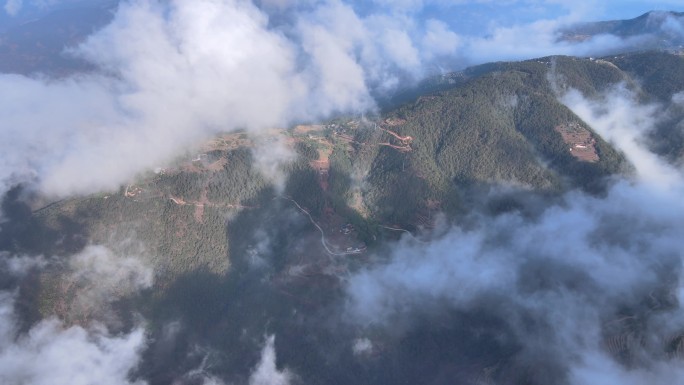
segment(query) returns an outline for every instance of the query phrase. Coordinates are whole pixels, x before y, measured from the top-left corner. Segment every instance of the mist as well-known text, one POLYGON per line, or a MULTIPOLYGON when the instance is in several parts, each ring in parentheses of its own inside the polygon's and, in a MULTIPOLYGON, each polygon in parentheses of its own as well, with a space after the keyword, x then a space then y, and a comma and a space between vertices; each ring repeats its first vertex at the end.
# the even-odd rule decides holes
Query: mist
POLYGON ((275 336, 274 335, 267 337, 262 351, 260 360, 249 379, 249 385, 289 385, 293 376, 287 369, 281 371, 276 368, 275 336))
MULTIPOLYGON (((492 60, 521 59, 554 54, 590 55, 626 47, 643 37, 622 38, 606 34, 576 44, 559 40, 559 29, 573 23, 588 12, 587 7, 569 8, 566 16, 510 26, 491 25, 485 37, 457 34, 448 23, 433 17, 422 21, 416 17, 428 5, 421 2, 391 5, 381 2, 363 13, 352 3, 337 0, 297 3, 283 1, 254 3, 234 0, 181 2, 173 1, 134 0, 121 2, 111 23, 65 53, 93 64, 95 71, 54 79, 37 73, 30 76, 0 75, 0 114, 3 118, 4 145, 0 168, 1 192, 20 182, 54 198, 114 190, 142 172, 165 165, 185 149, 220 132, 244 130, 257 136, 271 128, 286 127, 296 122, 314 121, 342 113, 363 114, 377 109, 373 96, 409 86, 426 76, 492 60)), ((680 34, 681 20, 673 18, 662 24, 669 34, 680 34)), ((5 5, 10 12, 23 4, 12 0, 5 5)), ((292 155, 282 152, 283 163, 292 155)))
MULTIPOLYGON (((256 139, 252 153, 257 167, 279 194, 287 181, 283 166, 296 156, 283 140, 272 140, 272 130, 346 114, 377 113, 376 95, 390 95, 429 76, 489 61, 526 59, 550 55, 600 55, 640 44, 654 37, 601 35, 579 42, 562 41, 560 30, 578 21, 591 7, 559 17, 511 25, 488 25, 482 37, 460 34, 444 20, 417 18, 427 1, 378 2, 367 12, 346 1, 233 0, 133 0, 121 2, 111 23, 65 53, 93 64, 93 71, 56 78, 43 74, 0 76, 0 113, 4 140, 0 145, 0 196, 17 184, 54 199, 115 190, 141 173, 173 162, 182 152, 220 132, 242 131, 256 139)), ((666 108, 656 104, 642 104, 626 86, 618 86, 593 99, 572 90, 558 98, 597 133, 621 151, 637 172, 615 179, 601 196, 573 190, 531 216, 516 211, 496 216, 474 211, 464 225, 442 224, 429 244, 407 237, 377 252, 369 266, 335 278, 343 280, 343 304, 324 320, 343 327, 340 336, 354 335, 343 348, 361 367, 383 349, 383 337, 400 339, 421 330, 441 327, 472 339, 484 335, 511 365, 477 361, 477 350, 465 343, 453 347, 463 366, 475 371, 491 368, 499 383, 512 383, 531 371, 534 383, 670 384, 684 374, 675 346, 684 328, 682 270, 684 214, 682 170, 647 149, 646 139, 666 108)), ((11 383, 144 383, 131 378, 151 342, 142 315, 119 319, 113 307, 117 300, 133 296, 152 287, 156 273, 137 256, 119 255, 104 246, 91 245, 59 262, 51 256, 34 257, 2 255, 11 284, 0 292, 0 381, 11 383), (62 304, 60 319, 52 317, 24 326, 18 313, 19 293, 15 279, 55 266, 81 291, 62 304)), ((296 383, 298 370, 278 362, 276 337, 268 334, 260 345, 261 353, 251 372, 242 374, 251 385, 296 383)), ((264 273, 263 288, 272 289, 270 259, 276 247, 267 230, 255 233, 251 269, 264 273)), ((682 19, 667 16, 662 28, 674 36, 682 36, 682 19)), ((221 380, 201 368, 186 377, 220 385, 221 380)), ((5 2, 5 12, 18 15, 24 2, 13 0, 5 2)), ((684 100, 681 92, 672 98, 677 104, 684 100)), ((295 216, 283 228, 303 220, 295 216)))
MULTIPOLYGON (((66 324, 55 316, 39 320, 26 326, 25 316, 16 311, 20 302, 25 301, 18 288, 24 278, 61 262, 55 257, 48 258, 4 255, 0 265, 0 272, 13 278, 15 284, 1 287, 0 296, 0 381, 9 384, 134 384, 139 385, 147 382, 130 380, 129 376, 139 365, 142 353, 148 344, 144 326, 141 322, 122 332, 113 332, 96 318, 82 325, 66 324)), ((120 262, 101 263, 94 269, 83 265, 95 258, 103 259, 108 252, 103 248, 93 246, 74 257, 73 274, 84 280, 106 281, 118 288, 129 284, 124 277, 126 273, 98 277, 95 272, 112 271, 124 272, 121 267, 115 267, 120 262)), ((116 294, 110 291, 111 298, 92 305, 102 309, 109 306, 116 294)), ((96 293, 99 289, 95 282, 90 282, 96 293)), ((74 301, 84 304, 85 298, 79 298, 74 301)), ((134 286, 129 286, 131 292, 139 290, 134 286)), ((94 295, 86 292, 85 297, 94 295)), ((137 272, 130 272, 134 277, 137 272)))
POLYGON ((509 357, 515 367, 509 372, 498 368, 499 383, 515 383, 511 373, 535 372, 533 383, 604 384, 673 383, 681 375, 684 365, 668 349, 684 327, 681 305, 684 205, 681 200, 684 189, 682 171, 647 150, 645 136, 657 122, 662 106, 637 104, 635 95, 619 85, 595 99, 589 99, 572 89, 560 99, 605 139, 622 151, 636 169, 636 175, 614 180, 605 195, 595 196, 574 190, 533 217, 515 212, 492 217, 475 212, 471 214, 473 224, 466 227, 454 226, 443 236, 427 245, 405 238, 375 264, 352 275, 346 283, 347 300, 343 318, 367 330, 379 329, 402 335, 411 334, 426 319, 438 324, 451 312, 482 318, 483 325, 464 323, 454 329, 475 330, 498 341, 503 352, 508 344, 520 346, 520 351, 509 357), (484 321, 493 317, 504 324, 490 329, 484 321), (622 337, 621 346, 613 344, 622 337))

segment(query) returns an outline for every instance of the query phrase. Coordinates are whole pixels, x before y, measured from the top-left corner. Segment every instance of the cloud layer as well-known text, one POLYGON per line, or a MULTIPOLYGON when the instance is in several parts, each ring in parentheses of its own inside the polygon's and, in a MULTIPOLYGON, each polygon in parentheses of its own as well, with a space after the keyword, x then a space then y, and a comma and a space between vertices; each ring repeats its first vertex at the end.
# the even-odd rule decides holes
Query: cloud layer
POLYGON ((667 347, 684 329, 684 314, 681 309, 682 277, 684 206, 680 198, 684 192, 683 174, 644 148, 643 137, 657 120, 654 105, 638 106, 633 95, 620 86, 597 100, 589 101, 573 90, 562 100, 605 138, 624 152, 638 172, 635 180, 617 181, 603 197, 596 197, 577 192, 568 193, 560 203, 549 207, 533 219, 516 213, 494 217, 476 216, 473 228, 454 227, 443 237, 426 245, 405 240, 394 248, 388 261, 352 275, 347 284, 348 299, 347 316, 356 323, 388 329, 410 330, 419 317, 439 319, 443 314, 454 311, 470 314, 488 314, 503 320, 505 327, 490 330, 483 324, 477 329, 519 343, 523 349, 512 358, 523 368, 538 367, 537 374, 551 370, 550 381, 567 381, 572 384, 601 383, 609 384, 670 383, 680 376, 684 367, 681 361, 668 359, 667 347), (619 353, 609 349, 611 339, 625 338, 627 334, 639 342, 623 349, 633 356, 629 363, 618 360, 619 353), (640 326, 624 322, 635 318, 640 326))
POLYGON ((276 365, 275 336, 271 335, 266 338, 266 342, 262 351, 260 360, 249 379, 249 385, 286 385, 290 384, 293 376, 287 369, 281 371, 277 369, 276 365))
MULTIPOLYGON (((132 381, 127 377, 138 365, 147 342, 144 329, 141 325, 128 332, 115 335, 109 332, 106 327, 96 323, 92 323, 86 326, 67 326, 55 318, 44 319, 33 325, 26 331, 19 328, 19 317, 15 311, 17 296, 16 291, 8 290, 0 292, 0 382, 8 384, 135 384, 143 384, 143 381, 132 381)), ((16 257, 3 255, 2 268, 19 279, 33 269, 45 267, 48 262, 42 258, 16 257)), ((92 269, 78 269, 82 274, 90 274, 92 269)), ((110 282, 121 277, 115 275, 105 279, 110 282)), ((76 263, 82 263, 86 255, 85 251, 76 263)), ((128 283, 123 279, 117 285, 124 285, 128 283)))
MULTIPOLYGON (((438 18, 419 20, 414 17, 425 5, 423 1, 377 2, 375 10, 363 13, 349 3, 335 0, 302 2, 271 0, 254 3, 236 0, 169 1, 133 0, 121 4, 112 23, 70 53, 96 64, 97 71, 58 79, 0 74, 0 108, 4 138, 0 160, 0 193, 15 183, 29 183, 45 194, 61 197, 115 189, 139 173, 167 162, 190 145, 219 132, 243 129, 257 136, 270 128, 347 112, 363 112, 375 109, 373 95, 397 88, 434 71, 493 60, 517 59, 554 54, 596 54, 639 41, 604 35, 579 43, 558 42, 558 28, 574 21, 576 15, 526 24, 488 27, 487 37, 461 36, 438 18)), ((659 107, 639 105, 626 90, 618 89, 597 102, 569 92, 562 100, 606 139, 618 146, 636 166, 638 180, 617 182, 602 198, 575 192, 565 196, 561 205, 551 207, 532 220, 517 214, 475 219, 475 228, 455 228, 429 245, 402 242, 393 249, 390 260, 348 278, 348 315, 363 326, 411 328, 414 317, 439 315, 444 309, 466 312, 483 307, 504 320, 513 338, 523 346, 520 360, 529 365, 552 362, 564 369, 560 375, 575 385, 602 379, 602 383, 664 383, 681 375, 681 364, 663 359, 665 344, 682 329, 680 303, 667 303, 667 298, 681 299, 681 230, 684 226, 682 173, 643 148, 641 140, 657 119, 659 107), (626 316, 641 318, 639 357, 629 369, 604 348, 609 324, 626 316)), ((43 320, 23 335, 17 330, 13 294, 4 292, 0 300, 0 377, 4 382, 57 383, 127 383, 146 343, 142 328, 115 336, 99 325, 65 327, 55 319, 43 320), (81 365, 90 367, 86 378, 81 365)), ((133 291, 150 286, 152 274, 132 259, 113 259, 109 251, 92 246, 71 260, 72 279, 83 280, 95 289, 75 298, 81 308, 105 304, 123 285, 133 291)), ((268 337, 250 384, 287 384, 294 378, 290 370, 277 370, 274 337, 268 337)), ((288 151, 256 151, 257 163, 279 184, 278 162, 289 158, 288 151)), ((363 337, 355 342, 352 350, 362 358, 376 351, 374 342, 363 337)), ((681 33, 681 21, 670 18, 664 25, 672 33, 681 33)), ((21 2, 6 5, 8 12, 17 12, 21 2)), ((12 274, 22 271, 23 263, 17 262, 12 274)))
MULTIPOLYGON (((364 10, 357 4, 338 0, 294 2, 218 0, 181 1, 129 0, 121 3, 111 24, 89 37, 86 42, 69 52, 96 65, 97 71, 58 79, 0 74, 0 115, 3 119, 4 154, 0 161, 0 184, 2 192, 15 183, 31 183, 48 195, 63 196, 115 189, 139 173, 170 161, 179 152, 217 132, 244 129, 254 133, 300 121, 316 120, 340 112, 366 112, 376 107, 372 96, 405 86, 427 74, 491 60, 517 59, 554 54, 590 54, 631 44, 626 40, 606 34, 580 43, 559 42, 558 28, 578 19, 575 11, 566 16, 510 26, 489 25, 487 36, 465 36, 455 33, 445 21, 434 18, 417 18, 428 4, 419 1, 388 5, 381 2, 364 10)), ((677 34, 682 21, 673 19, 662 25, 677 34)))

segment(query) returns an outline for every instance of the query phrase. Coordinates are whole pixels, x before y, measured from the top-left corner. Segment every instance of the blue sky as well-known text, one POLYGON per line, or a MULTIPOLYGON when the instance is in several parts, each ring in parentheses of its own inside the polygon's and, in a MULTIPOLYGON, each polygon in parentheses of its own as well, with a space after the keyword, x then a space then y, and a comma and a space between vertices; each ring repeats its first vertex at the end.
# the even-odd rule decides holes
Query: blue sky
POLYGON ((646 1, 628 0, 624 1, 610 0, 601 2, 580 0, 573 1, 563 0, 511 0, 507 1, 477 0, 473 1, 463 0, 450 1, 446 0, 427 1, 415 0, 377 0, 373 2, 359 1, 353 6, 361 13, 370 13, 393 8, 399 12, 406 12, 419 19, 435 18, 446 22, 454 32, 467 35, 485 35, 490 28, 511 26, 530 23, 540 20, 558 19, 567 17, 577 21, 595 21, 625 19, 631 19, 652 10, 684 11, 683 1, 646 1))
MULTIPOLYGON (((663 10, 684 11, 682 1, 674 0, 664 1, 620 0, 595 1, 577 0, 573 1, 565 0, 444 0, 361 0, 353 1, 355 9, 361 13, 392 10, 399 12, 406 11, 419 18, 436 18, 444 20, 457 32, 477 35, 486 26, 493 24, 504 26, 531 22, 541 19, 555 19, 573 13, 583 20, 590 21, 632 18, 651 10, 663 10)), ((16 9, 16 17, 32 16, 62 7, 77 4, 88 4, 110 2, 106 0, 2 0, 6 10, 16 9)), ((283 4, 288 3, 321 3, 317 0, 263 0, 263 1, 283 4)), ((2 19, 7 19, 7 13, 3 12, 2 19)))

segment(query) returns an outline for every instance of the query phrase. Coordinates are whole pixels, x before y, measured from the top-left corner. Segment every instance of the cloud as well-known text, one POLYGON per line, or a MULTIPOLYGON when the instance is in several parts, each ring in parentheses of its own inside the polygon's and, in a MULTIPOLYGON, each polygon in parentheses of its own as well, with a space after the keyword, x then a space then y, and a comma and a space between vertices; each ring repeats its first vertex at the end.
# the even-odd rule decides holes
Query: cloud
POLYGON ((132 257, 119 257, 106 247, 97 245, 89 245, 84 250, 69 258, 69 265, 72 272, 70 277, 74 280, 85 280, 97 284, 97 289, 103 291, 105 296, 109 296, 115 293, 130 293, 151 287, 153 280, 153 271, 136 258, 132 257))
MULTIPOLYGON (((411 15, 424 5, 422 1, 404 1, 399 8, 361 15, 348 3, 334 0, 301 4, 280 0, 261 1, 262 7, 277 10, 297 9, 295 16, 276 28, 266 12, 247 2, 229 0, 169 1, 136 0, 122 3, 112 23, 71 52, 97 65, 99 71, 57 79, 0 74, 0 111, 5 129, 0 164, 0 191, 17 182, 34 183, 44 193, 61 196, 114 189, 137 174, 167 161, 187 146, 220 131, 243 129, 257 137, 268 129, 301 120, 318 119, 339 112, 358 112, 374 109, 373 91, 391 88, 429 72, 431 61, 445 56, 474 63, 557 54, 592 54, 638 42, 607 35, 576 44, 558 41, 557 28, 572 22, 573 18, 541 20, 530 24, 491 28, 488 37, 462 37, 436 18, 421 23, 411 15)), ((683 215, 680 173, 643 148, 642 140, 658 117, 659 107, 641 105, 622 88, 596 102, 571 92, 562 100, 599 133, 622 149, 638 170, 639 180, 616 183, 603 198, 573 192, 532 220, 513 214, 476 220, 476 228, 456 228, 429 245, 413 244, 408 240, 395 246, 389 262, 369 267, 348 280, 348 314, 363 325, 393 326, 395 320, 410 322, 414 314, 437 314, 445 307, 467 312, 482 304, 504 319, 528 358, 544 354, 565 364, 570 381, 579 384, 594 378, 625 382, 662 381, 680 372, 674 364, 655 359, 630 372, 600 346, 606 323, 618 317, 618 305, 632 305, 650 295, 654 287, 678 291, 681 262, 683 215), (524 323, 531 320, 551 327, 526 329, 524 323)), ((72 382, 127 383, 126 374, 136 367, 146 339, 141 328, 115 336, 99 325, 66 327, 53 319, 41 321, 27 334, 18 335, 10 296, 0 305, 0 368, 7 381, 53 382, 69 378, 72 382), (93 371, 73 373, 81 364, 93 371)), ((69 278, 87 288, 73 299, 80 310, 109 306, 114 298, 151 286, 153 273, 134 259, 117 256, 100 246, 90 246, 69 261, 69 278)), ((288 384, 295 375, 276 366, 275 337, 269 336, 249 384, 288 384)), ((279 187, 284 182, 280 164, 293 155, 278 143, 253 149, 257 165, 279 187)), ((644 335, 663 341, 681 325, 674 321, 663 328, 659 313, 677 321, 680 310, 669 308, 645 315, 644 335)), ((351 349, 360 355, 375 353, 375 340, 357 339, 351 349)), ((33 263, 15 259, 14 272, 26 271, 33 263)))
POLYGON ((473 221, 466 227, 455 226, 445 235, 426 245, 405 239, 394 246, 387 259, 352 275, 346 284, 347 300, 345 319, 360 326, 407 333, 418 327, 429 327, 419 321, 426 318, 437 325, 446 314, 453 312, 471 315, 453 327, 493 336, 500 344, 509 341, 522 348, 510 357, 504 348, 498 358, 523 371, 533 367, 535 372, 554 384, 565 380, 571 384, 602 383, 608 384, 673 383, 684 367, 676 360, 667 360, 668 347, 684 328, 684 315, 679 304, 683 299, 682 262, 684 215, 682 172, 646 150, 641 140, 658 121, 659 108, 654 105, 640 105, 624 87, 618 87, 591 101, 573 91, 561 99, 599 133, 625 153, 637 170, 636 178, 616 181, 603 196, 591 196, 578 191, 568 193, 562 199, 531 218, 515 212, 493 217, 473 213, 473 221), (626 342, 614 349, 626 349, 623 353, 609 350, 610 341, 628 338, 641 342, 630 345, 626 342), (500 319, 496 327, 487 326, 486 319, 500 319), (619 356, 624 353, 632 357, 627 363, 619 356), (631 324, 624 319, 637 319, 639 324, 631 324))
MULTIPOLYGON (((26 306, 24 292, 26 285, 25 280, 32 271, 47 269, 47 274, 54 274, 54 267, 60 267, 64 262, 62 258, 16 256, 3 253, 0 272, 8 274, 14 279, 0 291, 0 382, 10 384, 142 384, 146 382, 128 377, 138 368, 147 345, 147 336, 143 325, 139 321, 126 331, 113 333, 104 325, 91 319, 78 326, 67 324, 53 316, 27 325, 22 309, 26 306)), ((122 295, 129 294, 151 285, 151 271, 132 258, 117 259, 110 251, 100 246, 88 246, 82 252, 68 258, 67 269, 70 275, 64 283, 70 286, 69 291, 74 301, 104 309, 122 295)), ((50 294, 48 301, 59 301, 60 292, 50 294)))
POLYGON ((669 384, 675 382, 684 375, 684 367, 676 362, 659 362, 654 364, 650 371, 641 368, 629 370, 619 365, 609 357, 604 354, 594 353, 585 358, 585 362, 582 367, 576 368, 570 373, 570 382, 574 385, 578 385, 592 383, 599 383, 609 385, 636 385, 649 383, 652 384, 669 384))
POLYGON ((224 383, 222 380, 216 377, 209 376, 209 377, 203 379, 203 385, 223 385, 224 383))
POLYGON ((373 345, 371 341, 366 338, 359 338, 353 341, 352 350, 354 355, 365 355, 373 353, 373 345))
POLYGON ((21 9, 23 5, 23 0, 7 0, 5 3, 4 8, 6 13, 11 16, 16 16, 19 12, 21 9))
MULTIPOLYGON (((548 208, 540 217, 532 220, 513 214, 492 218, 480 218, 475 229, 454 228, 445 236, 427 245, 404 242, 394 247, 388 262, 361 271, 350 278, 346 286, 349 300, 346 318, 362 325, 393 329, 400 326, 410 331, 416 317, 436 317, 449 311, 470 312, 482 311, 505 320, 514 340, 525 346, 518 359, 541 356, 567 367, 580 379, 585 371, 596 369, 588 357, 607 355, 601 343, 607 331, 603 325, 620 318, 621 305, 632 309, 656 290, 674 290, 680 285, 682 240, 679 233, 684 223, 684 206, 679 198, 683 190, 665 192, 645 185, 622 182, 614 186, 605 198, 590 197, 582 193, 568 194, 561 205, 548 208)), ((651 324, 636 332, 664 342, 684 326, 680 322, 677 329, 663 329, 651 324)), ((682 320, 681 311, 676 307, 663 310, 664 316, 682 320)), ((486 325, 484 333, 504 334, 506 329, 486 331, 486 325)), ((629 314, 650 319, 636 309, 629 314)), ((529 364, 544 366, 538 359, 529 364)), ((658 348, 665 349, 665 342, 658 348)))
POLYGON ((42 192, 59 196, 116 188, 139 172, 168 161, 182 149, 217 132, 241 129, 257 132, 299 120, 316 118, 333 112, 364 109, 372 104, 360 70, 344 48, 336 49, 332 35, 308 42, 309 51, 299 51, 295 44, 276 31, 269 30, 267 17, 250 3, 233 0, 161 3, 139 0, 121 4, 112 23, 91 37, 73 53, 96 64, 103 72, 54 80, 7 75, 0 76, 0 84, 5 91, 0 96, 5 106, 0 112, 7 128, 4 154, 0 168, 0 180, 5 184, 35 180, 42 192), (299 54, 305 54, 306 69, 298 68, 299 54))
POLYGON ((679 16, 675 16, 669 13, 654 12, 650 16, 649 21, 653 23, 660 23, 662 31, 674 38, 684 38, 684 17, 679 16))
POLYGON ((260 360, 250 377, 249 381, 249 385, 287 385, 291 383, 293 376, 287 369, 281 371, 277 369, 276 364, 275 337, 273 335, 266 338, 266 342, 262 351, 260 360))
POLYGON ((62 3, 75 2, 79 0, 28 0, 25 4, 24 0, 6 0, 4 8, 6 13, 10 16, 14 17, 18 15, 25 7, 30 7, 37 8, 41 10, 49 9, 53 7, 62 3))
MULTIPOLYGON (((589 100, 575 90, 571 90, 563 96, 562 101, 582 119, 590 125, 600 136, 614 145, 621 150, 635 167, 639 178, 648 184, 668 187, 674 183, 681 183, 681 175, 679 171, 645 147, 646 137, 650 132, 663 114, 663 108, 655 104, 640 104, 635 95, 622 85, 618 85, 603 96, 602 100, 596 101, 589 100)), ((672 99, 676 102, 677 94, 672 99)))
POLYGON ((143 328, 137 328, 129 333, 115 336, 108 333, 103 327, 95 326, 87 329, 77 326, 65 327, 56 319, 43 320, 34 326, 25 334, 20 334, 15 325, 15 318, 13 310, 14 302, 13 296, 5 292, 0 294, 0 382, 7 384, 113 384, 143 384, 143 381, 131 381, 127 375, 138 366, 141 352, 145 346, 145 334, 143 328))
MULTIPOLYGON (((285 127, 294 122, 317 120, 339 113, 359 113, 375 109, 374 94, 405 86, 432 72, 457 68, 465 63, 479 63, 490 60, 519 59, 552 54, 592 54, 629 45, 641 38, 623 39, 606 34, 577 44, 559 41, 557 29, 578 19, 575 9, 563 17, 510 26, 490 26, 486 37, 460 36, 443 20, 417 18, 426 7, 457 7, 439 2, 408 1, 394 7, 380 1, 364 13, 358 10, 357 4, 336 0, 296 3, 285 1, 260 1, 261 9, 251 2, 232 0, 169 1, 131 0, 120 3, 112 22, 69 53, 93 63, 97 70, 88 74, 78 74, 60 79, 0 74, 0 111, 5 129, 0 166, 0 192, 17 183, 31 184, 46 194, 60 197, 116 189, 139 173, 167 163, 182 150, 219 132, 243 129, 257 135, 272 127, 285 127)), ((678 24, 665 23, 673 32, 678 24)))
POLYGON ((354 110, 365 109, 374 106, 366 85, 365 70, 361 62, 361 56, 366 56, 370 54, 368 44, 370 37, 363 22, 350 6, 339 1, 330 1, 318 7, 309 13, 299 14, 297 20, 297 37, 301 42, 302 48, 308 57, 308 65, 313 75, 318 77, 319 82, 313 96, 321 100, 314 106, 317 110, 326 113, 333 112, 335 104, 349 102, 354 110), (324 97, 330 95, 329 100, 324 97))
MULTIPOLYGON (((31 271, 47 269, 62 265, 61 259, 55 258, 16 256, 3 253, 0 265, 0 273, 5 273, 15 279, 9 286, 5 285, 0 293, 0 382, 4 384, 144 384, 144 381, 131 379, 129 375, 137 368, 141 360, 141 355, 148 344, 144 326, 139 323, 126 331, 114 334, 99 322, 84 322, 82 326, 67 325, 55 317, 45 318, 28 326, 19 310, 27 305, 22 293, 25 289, 24 281, 31 271)), ((69 258, 70 281, 63 281, 68 285, 87 283, 86 287, 70 287, 70 294, 75 295, 74 301, 87 302, 102 309, 125 293, 131 293, 151 285, 151 272, 132 258, 116 259, 110 251, 100 246, 89 246, 80 253, 69 258)), ((60 293, 52 293, 46 301, 60 301, 60 293)))
MULTIPOLYGON (((245 129, 256 134, 297 121, 314 120, 340 112, 361 112, 375 107, 368 84, 397 82, 393 70, 417 72, 422 64, 416 46, 404 28, 405 20, 397 20, 381 15, 362 20, 348 4, 337 1, 325 2, 297 15, 287 34, 270 27, 267 15, 249 2, 232 0, 160 3, 152 0, 133 0, 120 4, 112 23, 69 52, 94 64, 100 69, 93 73, 75 75, 62 79, 0 75, 0 85, 6 92, 0 94, 6 141, 0 166, 0 180, 4 190, 16 183, 34 183, 45 194, 63 196, 115 189, 138 173, 167 162, 183 149, 218 132, 245 129)), ((439 27, 433 28, 432 35, 440 32, 439 27)))
POLYGON ((683 106, 684 106, 684 90, 673 95, 672 98, 673 103, 683 106))
POLYGON ((153 270, 134 257, 117 255, 104 246, 90 245, 77 254, 69 257, 69 273, 61 277, 69 288, 62 293, 64 303, 69 305, 66 311, 70 317, 89 320, 94 318, 111 325, 118 324, 118 317, 110 306, 117 301, 151 287, 153 282, 153 270))
POLYGON ((44 257, 12 256, 6 253, 0 253, 0 255, 3 259, 3 266, 12 276, 24 276, 31 270, 35 268, 43 268, 49 263, 44 257))
POLYGON ((650 40, 650 35, 637 35, 625 38, 609 34, 600 34, 580 42, 565 41, 560 39, 561 35, 560 30, 575 23, 576 19, 569 17, 562 17, 557 19, 542 19, 526 24, 493 28, 485 37, 469 37, 465 42, 462 54, 471 63, 477 64, 494 61, 502 61, 521 60, 554 55, 587 56, 597 56, 628 49, 650 40))
POLYGON ((285 166, 295 160, 296 154, 281 135, 275 136, 268 136, 264 135, 256 138, 255 146, 252 149, 254 164, 256 168, 275 188, 277 192, 281 193, 284 191, 287 178, 285 170, 285 166))
POLYGON ((453 55, 459 47, 462 39, 455 32, 451 31, 446 23, 433 19, 431 19, 426 22, 426 31, 422 41, 422 50, 431 56, 444 56, 453 55))

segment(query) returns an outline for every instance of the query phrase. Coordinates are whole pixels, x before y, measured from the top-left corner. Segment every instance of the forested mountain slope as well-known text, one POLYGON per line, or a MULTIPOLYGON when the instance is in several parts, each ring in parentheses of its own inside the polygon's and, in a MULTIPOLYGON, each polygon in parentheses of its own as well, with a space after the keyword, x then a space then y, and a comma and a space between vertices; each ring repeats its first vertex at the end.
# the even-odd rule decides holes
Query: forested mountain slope
MULTIPOLYGON (((3 210, 11 220, 2 225, 2 248, 19 253, 72 253, 90 244, 107 244, 119 253, 141 255, 157 270, 159 290, 173 284, 177 278, 194 271, 223 275, 236 266, 235 256, 260 249, 259 240, 235 235, 247 229, 257 230, 260 225, 254 218, 266 218, 288 212, 298 218, 294 227, 305 233, 308 213, 319 225, 333 253, 360 253, 386 236, 396 236, 395 229, 414 231, 435 226, 439 218, 455 221, 481 194, 499 193, 502 197, 492 209, 494 213, 517 207, 516 194, 522 192, 552 197, 577 188, 600 195, 611 175, 632 172, 625 158, 558 100, 561 92, 575 88, 590 98, 598 98, 620 83, 637 94, 643 103, 660 103, 667 112, 656 133, 651 135, 654 147, 676 159, 682 155, 681 104, 676 103, 676 90, 684 88, 684 59, 672 54, 653 52, 624 55, 597 60, 568 57, 551 57, 515 63, 494 63, 471 68, 461 73, 432 80, 432 84, 440 84, 441 91, 424 93, 404 105, 374 117, 341 118, 304 129, 281 130, 276 133, 298 156, 282 170, 289 178, 280 188, 262 175, 254 162, 254 143, 244 134, 228 134, 216 139, 204 149, 186 154, 176 162, 142 176, 114 192, 56 202, 45 207, 23 205, 19 193, 6 197, 3 210), (339 227, 347 222, 354 231, 339 227), (652 61, 656 70, 644 63, 652 61)), ((40 310, 48 314, 61 311, 47 296, 40 310)), ((56 291, 57 281, 46 278, 43 295, 56 291)), ((325 255, 314 226, 310 228, 311 241, 325 255)))

